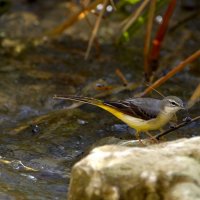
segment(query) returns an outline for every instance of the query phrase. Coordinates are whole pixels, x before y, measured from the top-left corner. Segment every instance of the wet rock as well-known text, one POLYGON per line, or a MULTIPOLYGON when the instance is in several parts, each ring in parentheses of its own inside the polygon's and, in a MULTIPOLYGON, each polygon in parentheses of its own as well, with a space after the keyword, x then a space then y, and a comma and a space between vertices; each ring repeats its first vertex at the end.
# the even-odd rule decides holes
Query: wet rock
POLYGON ((108 145, 96 148, 91 151, 89 155, 74 165, 71 177, 68 200, 94 200, 98 199, 107 200, 126 200, 135 199, 140 200, 144 199, 153 200, 161 199, 172 200, 188 200, 190 199, 195 200, 200 199, 200 151, 199 147, 200 143, 200 137, 189 139, 183 139, 171 142, 158 144, 145 147, 128 147, 117 145, 108 145))
POLYGON ((0 199, 9 200, 15 200, 15 198, 5 193, 1 192, 0 193, 0 199))
POLYGON ((106 145, 116 145, 130 147, 142 147, 150 145, 156 143, 153 141, 148 139, 144 139, 143 138, 142 143, 140 141, 136 140, 127 140, 121 139, 111 136, 107 137, 105 137, 99 140, 90 146, 86 152, 85 151, 85 155, 86 155, 93 149, 97 147, 103 146, 106 145))
MULTIPOLYGON (((13 12, 9 14, 5 15, 0 18, 1 32, 1 36, 2 34, 5 38, 19 38, 32 37, 30 36, 34 37, 39 31, 38 24, 39 26, 39 20, 37 16, 33 13, 24 11, 25 12, 13 12)), ((9 41, 9 45, 10 47, 10 43, 9 41)))

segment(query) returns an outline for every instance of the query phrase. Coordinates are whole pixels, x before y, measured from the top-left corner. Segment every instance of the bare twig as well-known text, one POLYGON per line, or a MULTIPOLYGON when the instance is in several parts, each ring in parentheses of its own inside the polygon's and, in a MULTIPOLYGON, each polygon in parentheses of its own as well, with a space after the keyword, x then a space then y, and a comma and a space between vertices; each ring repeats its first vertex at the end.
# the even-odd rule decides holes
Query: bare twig
POLYGON ((26 171, 30 171, 34 172, 39 171, 35 169, 30 167, 25 166, 20 160, 10 160, 12 161, 3 159, 0 158, 0 163, 10 165, 11 166, 16 164, 22 167, 22 169, 24 169, 26 171))
POLYGON ((120 81, 121 79, 125 87, 126 86, 128 85, 128 81, 127 80, 119 68, 118 67, 115 71, 116 75, 120 78, 120 81))
POLYGON ((112 6, 115 11, 118 9, 116 8, 114 0, 110 0, 110 2, 112 6))
POLYGON ((65 20, 62 24, 58 26, 48 33, 48 35, 54 37, 52 36, 56 36, 60 34, 65 30, 71 26, 78 21, 85 18, 90 12, 91 10, 97 8, 95 7, 103 1, 104 0, 96 0, 93 2, 88 6, 84 9, 83 9, 69 18, 70 19, 65 20))
POLYGON ((147 5, 149 1, 150 0, 144 0, 141 4, 136 11, 137 12, 135 12, 129 17, 127 22, 123 28, 122 31, 122 33, 127 31, 128 29, 135 21, 140 15, 141 13, 147 5))
POLYGON ((87 59, 89 55, 93 42, 97 34, 102 18, 104 13, 106 9, 106 5, 108 4, 108 0, 104 0, 103 7, 103 8, 99 16, 98 17, 92 32, 91 37, 88 44, 87 50, 85 55, 85 59, 87 59))
POLYGON ((190 108, 197 102, 200 100, 200 84, 199 84, 193 93, 189 101, 188 102, 187 107, 190 108))
POLYGON ((154 15, 156 7, 156 0, 152 0, 150 3, 149 11, 148 16, 148 20, 146 30, 145 40, 144 49, 144 70, 146 79, 148 82, 152 73, 152 70, 149 64, 149 53, 151 37, 152 28, 154 17, 154 15))
POLYGON ((144 96, 148 93, 154 89, 158 87, 168 80, 170 78, 180 71, 184 69, 187 65, 188 64, 192 62, 196 59, 200 57, 200 50, 197 51, 183 61, 175 67, 169 72, 164 76, 159 79, 146 89, 140 96, 144 96))
POLYGON ((153 41, 152 48, 149 57, 149 65, 151 65, 153 71, 157 70, 158 65, 154 63, 158 63, 158 60, 160 52, 160 48, 164 39, 166 32, 168 28, 169 21, 172 15, 176 5, 176 0, 171 0, 169 3, 168 7, 164 15, 162 24, 160 26, 157 32, 155 39, 153 41))
MULTIPOLYGON (((94 40, 94 45, 97 53, 98 55, 100 51, 99 44, 97 37, 95 37, 94 40)), ((88 15, 85 16, 86 21, 92 31, 93 27, 93 26, 88 17, 88 15)), ((81 5, 83 10, 87 9, 87 7, 83 4, 81 5)))
POLYGON ((198 116, 188 121, 186 119, 186 121, 179 124, 174 127, 167 130, 163 132, 156 135, 155 138, 159 140, 160 138, 161 137, 165 135, 166 135, 171 132, 187 125, 198 120, 200 120, 200 116, 198 116))

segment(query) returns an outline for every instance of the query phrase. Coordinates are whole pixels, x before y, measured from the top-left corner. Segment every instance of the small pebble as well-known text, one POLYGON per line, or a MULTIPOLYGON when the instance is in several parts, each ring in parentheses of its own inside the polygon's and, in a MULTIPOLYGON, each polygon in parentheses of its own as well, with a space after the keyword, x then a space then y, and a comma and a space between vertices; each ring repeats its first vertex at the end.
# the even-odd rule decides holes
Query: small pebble
POLYGON ((79 119, 77 120, 78 124, 83 125, 87 124, 89 122, 79 119))
POLYGON ((35 134, 39 133, 40 131, 40 129, 38 125, 31 125, 32 129, 32 133, 35 134))
POLYGON ((190 117, 185 117, 183 120, 183 122, 189 122, 193 119, 190 117))

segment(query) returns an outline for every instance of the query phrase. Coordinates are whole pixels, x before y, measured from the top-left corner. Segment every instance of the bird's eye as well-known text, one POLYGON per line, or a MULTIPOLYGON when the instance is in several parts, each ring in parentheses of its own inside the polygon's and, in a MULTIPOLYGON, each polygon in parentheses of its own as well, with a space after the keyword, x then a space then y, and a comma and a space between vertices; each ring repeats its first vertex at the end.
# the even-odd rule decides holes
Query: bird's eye
POLYGON ((178 105, 176 103, 172 101, 171 104, 171 105, 176 106, 178 105))

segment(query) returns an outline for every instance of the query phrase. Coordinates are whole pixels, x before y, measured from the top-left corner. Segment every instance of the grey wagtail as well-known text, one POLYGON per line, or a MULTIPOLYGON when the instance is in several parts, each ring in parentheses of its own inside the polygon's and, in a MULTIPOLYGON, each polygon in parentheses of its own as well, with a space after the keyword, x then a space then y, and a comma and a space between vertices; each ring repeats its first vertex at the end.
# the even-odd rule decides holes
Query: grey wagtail
POLYGON ((153 138, 153 137, 148 131, 161 129, 165 125, 172 119, 177 111, 184 108, 183 103, 181 99, 175 96, 168 96, 160 100, 152 98, 132 98, 124 100, 114 101, 104 101, 92 98, 76 96, 60 95, 55 95, 54 98, 57 99, 72 100, 85 103, 94 105, 99 107, 111 113, 118 118, 127 124, 127 125, 136 130, 136 137, 140 142, 139 133, 144 131, 148 135, 153 138))

